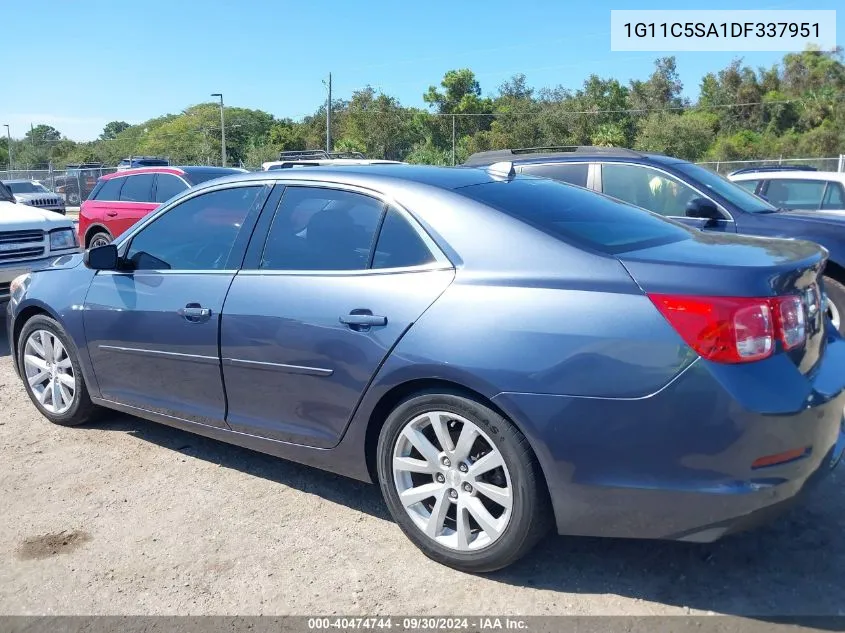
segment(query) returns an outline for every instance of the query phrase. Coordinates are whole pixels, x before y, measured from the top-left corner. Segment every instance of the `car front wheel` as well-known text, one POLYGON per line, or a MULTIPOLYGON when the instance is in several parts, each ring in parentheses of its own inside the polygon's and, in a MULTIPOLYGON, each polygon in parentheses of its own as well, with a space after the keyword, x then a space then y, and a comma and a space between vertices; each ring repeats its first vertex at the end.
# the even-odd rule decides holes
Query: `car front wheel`
POLYGON ((512 423, 479 401, 458 394, 426 392, 416 395, 399 404, 389 416, 380 434, 378 452, 378 471, 381 488, 392 515, 406 535, 429 557, 443 564, 466 572, 488 572, 507 566, 528 552, 546 532, 550 521, 549 503, 539 466, 525 437, 512 423))
POLYGON ((84 381, 75 348, 68 336, 56 321, 44 315, 37 315, 25 323, 19 339, 18 358, 20 372, 28 395, 40 412, 53 423, 66 426, 74 426, 90 421, 97 407, 92 403, 84 381))

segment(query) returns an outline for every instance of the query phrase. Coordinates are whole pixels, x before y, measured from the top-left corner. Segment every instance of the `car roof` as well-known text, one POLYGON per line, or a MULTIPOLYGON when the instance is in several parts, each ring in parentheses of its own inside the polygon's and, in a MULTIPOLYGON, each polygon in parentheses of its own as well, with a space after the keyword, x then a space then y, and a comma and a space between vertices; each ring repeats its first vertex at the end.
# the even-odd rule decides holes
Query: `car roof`
MULTIPOLYGON (((104 180, 108 180, 114 178, 147 173, 167 173, 175 175, 185 175, 189 176, 195 173, 209 174, 218 173, 222 176, 233 175, 233 170, 238 170, 239 168, 211 166, 146 166, 118 171, 100 176, 104 180)), ((235 173, 247 173, 244 169, 235 173)))
MULTIPOLYGON (((428 186, 449 190, 494 181, 494 176, 484 169, 463 169, 399 163, 397 164, 382 164, 375 168, 371 165, 340 165, 329 167, 315 167, 307 169, 287 169, 242 173, 214 180, 207 184, 217 184, 247 180, 287 180, 331 182, 341 184, 357 185, 374 189, 382 189, 408 183, 428 186)), ((203 182, 200 187, 207 185, 203 182)))
POLYGON ((24 183, 28 183, 37 182, 33 179, 22 179, 18 178, 20 179, 3 179, 2 182, 7 185, 10 184, 24 183))
POLYGON ((638 151, 625 148, 586 146, 565 146, 563 147, 548 147, 507 149, 479 152, 472 155, 464 162, 463 166, 481 166, 493 164, 497 162, 511 162, 517 164, 523 164, 613 159, 633 159, 644 162, 649 161, 661 163, 670 163, 685 162, 680 159, 656 153, 638 151))
POLYGON ((327 165, 331 166, 346 165, 392 164, 401 164, 400 161, 396 161, 380 159, 350 159, 346 158, 314 159, 304 159, 300 159, 269 161, 262 163, 262 170, 268 170, 272 167, 279 166, 288 166, 293 167, 298 166, 316 166, 327 165))
POLYGON ((784 171, 771 171, 751 172, 729 175, 729 179, 733 181, 747 180, 774 179, 813 180, 820 180, 825 181, 832 180, 845 183, 845 173, 841 172, 808 171, 792 170, 786 170, 784 171))

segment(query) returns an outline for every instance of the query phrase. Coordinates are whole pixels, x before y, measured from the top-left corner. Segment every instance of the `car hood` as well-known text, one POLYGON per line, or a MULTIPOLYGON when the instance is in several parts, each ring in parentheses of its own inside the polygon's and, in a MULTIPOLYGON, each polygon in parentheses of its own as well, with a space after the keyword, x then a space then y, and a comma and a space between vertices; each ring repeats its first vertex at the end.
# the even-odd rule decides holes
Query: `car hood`
POLYGON ((6 231, 13 230, 25 230, 30 229, 51 230, 57 228, 73 228, 73 223, 65 217, 52 211, 45 210, 22 204, 15 204, 8 202, 0 202, 0 230, 6 231))
POLYGON ((39 193, 26 193, 14 194, 15 198, 18 202, 25 203, 33 200, 46 199, 61 201, 62 199, 60 195, 50 192, 43 192, 39 193))

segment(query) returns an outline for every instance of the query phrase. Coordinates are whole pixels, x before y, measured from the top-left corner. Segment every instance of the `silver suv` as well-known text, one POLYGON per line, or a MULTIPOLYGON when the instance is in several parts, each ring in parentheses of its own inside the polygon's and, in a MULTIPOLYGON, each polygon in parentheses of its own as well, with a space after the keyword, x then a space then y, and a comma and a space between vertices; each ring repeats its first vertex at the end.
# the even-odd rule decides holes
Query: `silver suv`
POLYGON ((66 211, 65 199, 60 195, 52 192, 39 182, 33 180, 21 179, 14 180, 6 180, 2 183, 7 186, 11 191, 15 198, 16 202, 45 209, 65 215, 66 211))

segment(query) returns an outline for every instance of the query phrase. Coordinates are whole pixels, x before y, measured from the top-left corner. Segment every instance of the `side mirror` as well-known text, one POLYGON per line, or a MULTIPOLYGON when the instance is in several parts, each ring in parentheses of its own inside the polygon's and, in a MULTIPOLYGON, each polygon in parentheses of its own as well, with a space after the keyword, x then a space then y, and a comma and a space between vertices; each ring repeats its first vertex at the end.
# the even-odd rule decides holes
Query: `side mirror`
POLYGON ((119 265, 119 259, 117 247, 113 244, 108 244, 87 250, 84 255, 84 263, 88 268, 96 270, 117 270, 119 265))
POLYGON ((694 218, 698 218, 710 220, 718 220, 724 218, 713 201, 701 197, 690 200, 686 205, 685 212, 686 217, 694 218))

